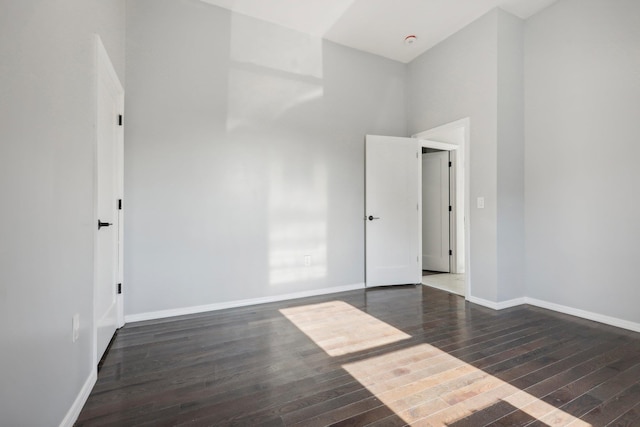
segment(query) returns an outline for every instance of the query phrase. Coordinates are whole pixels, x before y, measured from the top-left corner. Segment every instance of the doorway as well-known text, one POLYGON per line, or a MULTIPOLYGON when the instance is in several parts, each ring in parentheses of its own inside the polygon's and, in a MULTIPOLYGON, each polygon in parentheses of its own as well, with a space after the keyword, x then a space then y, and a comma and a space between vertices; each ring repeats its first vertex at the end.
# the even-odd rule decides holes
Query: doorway
MULTIPOLYGON (((432 153, 432 164, 440 165, 430 172, 431 180, 448 181, 448 185, 442 184, 431 190, 431 197, 441 199, 437 201, 431 201, 431 210, 423 202, 423 211, 426 215, 430 211, 432 216, 436 215, 441 224, 434 232, 422 234, 421 239, 435 239, 431 242, 421 242, 421 246, 442 255, 448 254, 448 271, 446 262, 441 261, 439 266, 426 265, 423 269, 423 284, 455 294, 463 296, 470 295, 469 255, 468 251, 469 233, 465 219, 469 215, 466 190, 469 186, 468 175, 469 165, 464 162, 467 157, 469 133, 469 119, 467 118, 414 135, 421 143, 424 156, 432 153), (449 166, 446 172, 442 166, 449 166), (443 160, 448 156, 448 161, 443 160)), ((423 217, 423 231, 427 227, 423 217)), ((430 196, 423 193, 423 197, 430 196)))
POLYGON ((422 219, 422 272, 445 273, 451 272, 450 219, 452 208, 450 197, 450 169, 452 165, 449 151, 422 147, 422 219))
MULTIPOLYGON (((414 135, 410 138, 367 135, 365 142, 365 252, 365 287, 423 283, 421 255, 422 251, 422 207, 421 198, 422 176, 421 147, 430 148, 450 152, 450 158, 454 166, 455 184, 451 190, 450 200, 452 208, 450 223, 450 274, 458 274, 458 281, 464 282, 462 296, 470 295, 469 240, 470 231, 464 219, 469 217, 468 195, 464 189, 469 188, 469 164, 464 162, 469 150, 469 119, 467 118, 414 135)), ((433 278, 438 275, 427 276, 433 278)))

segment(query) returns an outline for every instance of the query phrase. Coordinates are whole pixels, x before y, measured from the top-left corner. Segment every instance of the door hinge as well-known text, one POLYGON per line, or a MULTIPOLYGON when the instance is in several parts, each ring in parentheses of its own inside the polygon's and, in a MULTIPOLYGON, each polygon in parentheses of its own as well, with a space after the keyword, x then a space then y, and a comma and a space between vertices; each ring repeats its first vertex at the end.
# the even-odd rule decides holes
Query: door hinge
POLYGON ((118 199, 118 210, 122 210, 122 199, 118 199))
POLYGON ((452 163, 453 162, 449 161, 448 166, 451 167, 452 167, 452 163))
POLYGON ((122 294, 122 285, 123 284, 119 283, 117 285, 117 294, 122 294))
POLYGON ((118 125, 121 126, 123 125, 123 116, 121 113, 118 117, 118 125))
POLYGON ((452 256, 453 254, 453 252, 450 248, 449 253, 449 255, 452 256))
POLYGON ((452 206, 449 206, 449 212, 452 212, 452 206))

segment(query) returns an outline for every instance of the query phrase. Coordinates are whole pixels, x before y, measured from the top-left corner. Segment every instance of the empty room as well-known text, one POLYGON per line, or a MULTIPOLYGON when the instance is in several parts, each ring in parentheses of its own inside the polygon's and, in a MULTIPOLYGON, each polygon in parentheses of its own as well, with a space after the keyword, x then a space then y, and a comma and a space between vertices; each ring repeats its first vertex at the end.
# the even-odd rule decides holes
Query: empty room
POLYGON ((640 257, 640 1, 627 0, 0 0, 0 334, 0 427, 83 426, 640 426, 640 280, 634 266, 640 257))

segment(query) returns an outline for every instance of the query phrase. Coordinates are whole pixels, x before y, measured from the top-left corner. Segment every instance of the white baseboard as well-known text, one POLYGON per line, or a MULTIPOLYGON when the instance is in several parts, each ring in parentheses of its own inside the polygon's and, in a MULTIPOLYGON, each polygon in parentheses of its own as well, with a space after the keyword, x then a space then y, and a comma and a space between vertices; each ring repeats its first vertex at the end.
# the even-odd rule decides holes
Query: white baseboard
POLYGON ((524 297, 500 302, 495 302, 476 297, 470 296, 466 298, 469 302, 496 310, 500 310, 520 305, 527 304, 578 317, 636 332, 640 332, 640 323, 633 322, 584 310, 562 305, 528 297, 524 297))
POLYGON ((68 411, 65 417, 60 424, 60 427, 72 427, 76 421, 93 388, 97 380, 97 369, 94 367, 91 372, 80 391, 74 402, 68 411))
POLYGON ((523 297, 505 301, 495 302, 476 297, 470 296, 465 299, 470 302, 490 308, 496 310, 500 310, 525 304, 526 298, 523 297))
MULTIPOLYGON (((124 316, 126 323, 157 319, 241 307, 288 300, 336 293, 366 288, 364 282, 350 285, 319 289, 267 297, 240 300, 197 306, 128 315, 124 316)), ((523 297, 499 302, 495 302, 472 296, 467 296, 466 301, 496 310, 501 310, 521 305, 527 304, 602 323, 640 333, 640 323, 633 322, 583 310, 528 297, 523 297)), ((86 400, 93 384, 91 384, 87 393, 86 400)))
POLYGON ((534 298, 526 297, 525 300, 527 304, 582 318, 636 332, 640 332, 640 323, 633 322, 584 310, 562 305, 540 300, 534 298))
POLYGON ((233 301, 227 302, 165 310, 128 315, 125 315, 125 323, 159 319, 164 318, 227 309, 288 300, 336 293, 355 290, 364 289, 365 283, 357 283, 357 284, 312 290, 280 295, 274 296, 233 301))

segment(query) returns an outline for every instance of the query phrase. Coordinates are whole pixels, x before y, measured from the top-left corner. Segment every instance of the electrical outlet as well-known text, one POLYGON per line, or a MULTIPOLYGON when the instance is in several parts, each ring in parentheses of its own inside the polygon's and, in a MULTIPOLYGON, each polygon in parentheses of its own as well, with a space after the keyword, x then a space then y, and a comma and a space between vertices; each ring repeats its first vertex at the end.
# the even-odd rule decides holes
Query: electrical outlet
POLYGON ((79 324, 80 320, 79 318, 79 314, 75 314, 72 319, 72 342, 76 342, 78 340, 79 336, 79 329, 80 325, 79 324))
POLYGON ((480 209, 484 209, 485 207, 485 201, 484 197, 478 197, 477 200, 477 208, 480 209))
POLYGON ((306 266, 310 266, 311 264, 311 255, 305 255, 304 258, 304 265, 306 266))

